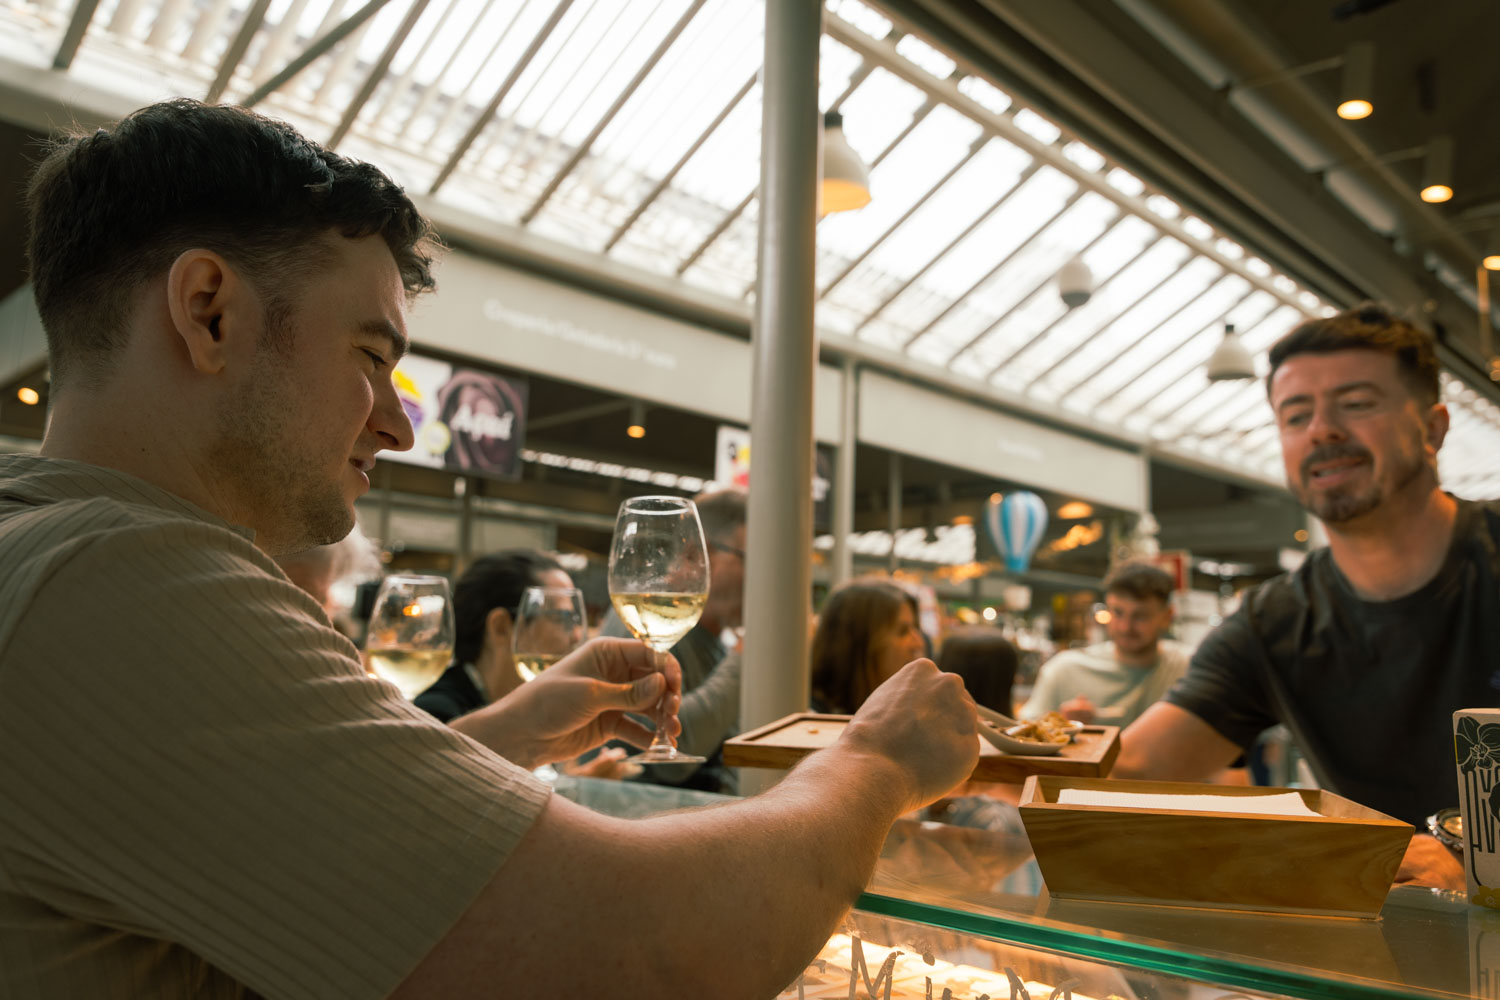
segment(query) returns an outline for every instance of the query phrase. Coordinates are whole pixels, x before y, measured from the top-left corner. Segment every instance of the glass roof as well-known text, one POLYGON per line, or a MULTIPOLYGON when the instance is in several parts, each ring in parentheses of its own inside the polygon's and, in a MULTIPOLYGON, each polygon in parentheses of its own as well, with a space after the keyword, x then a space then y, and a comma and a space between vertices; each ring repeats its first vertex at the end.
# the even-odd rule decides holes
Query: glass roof
MULTIPOLYGON (((314 138, 382 166, 410 189, 485 221, 512 226, 735 300, 754 295, 763 6, 745 0, 97 0, 0 0, 0 58, 31 71, 63 64, 72 78, 143 103, 177 94, 244 103, 293 122, 314 138)), ((1208 383, 1202 367, 1232 322, 1265 368, 1264 349, 1296 322, 1334 307, 1080 138, 858 0, 828 0, 822 51, 819 105, 843 112, 847 139, 871 166, 872 203, 861 211, 829 216, 818 227, 818 325, 1031 401, 1160 443, 1222 468, 1281 480, 1276 433, 1260 382, 1208 383), (1075 256, 1088 265, 1096 286, 1089 302, 1070 311, 1057 295, 1055 273, 1075 256)), ((1445 484, 1462 495, 1500 495, 1500 410, 1457 379, 1444 377, 1453 426, 1440 463, 1445 484)))

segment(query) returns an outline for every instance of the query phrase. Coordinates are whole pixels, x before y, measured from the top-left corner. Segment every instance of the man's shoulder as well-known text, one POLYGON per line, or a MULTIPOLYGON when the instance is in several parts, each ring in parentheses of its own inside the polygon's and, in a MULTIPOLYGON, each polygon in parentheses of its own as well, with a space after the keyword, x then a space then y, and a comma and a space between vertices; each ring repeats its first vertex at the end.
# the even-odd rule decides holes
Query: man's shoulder
POLYGON ((1085 647, 1074 647, 1061 650, 1056 653, 1043 665, 1042 669, 1054 671, 1069 671, 1079 669, 1099 669, 1113 662, 1110 644, 1106 642, 1085 647))

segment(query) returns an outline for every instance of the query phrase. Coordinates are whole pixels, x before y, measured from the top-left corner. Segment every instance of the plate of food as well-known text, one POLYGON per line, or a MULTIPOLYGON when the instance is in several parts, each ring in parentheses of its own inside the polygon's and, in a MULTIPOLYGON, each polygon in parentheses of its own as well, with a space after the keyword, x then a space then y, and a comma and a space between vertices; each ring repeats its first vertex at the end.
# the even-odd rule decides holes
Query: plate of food
POLYGON ((998 749, 1010 754, 1032 756, 1048 756, 1057 754, 1072 741, 1077 731, 1083 728, 1081 724, 1066 719, 1057 712, 1050 712, 1038 719, 1027 722, 1016 722, 996 713, 983 713, 980 719, 980 735, 998 749), (1012 725, 1003 725, 1003 721, 1011 721, 1012 725))

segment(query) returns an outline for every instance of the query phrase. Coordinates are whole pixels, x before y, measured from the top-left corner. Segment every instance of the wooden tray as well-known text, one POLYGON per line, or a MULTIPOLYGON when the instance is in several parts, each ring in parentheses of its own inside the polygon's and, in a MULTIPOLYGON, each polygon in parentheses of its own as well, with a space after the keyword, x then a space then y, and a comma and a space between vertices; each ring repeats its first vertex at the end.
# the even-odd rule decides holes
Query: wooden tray
MULTIPOLYGON (((1074 742, 1054 756, 1018 756, 1004 753, 978 737, 980 755, 971 780, 1017 784, 1033 774, 1094 777, 1107 774, 1119 752, 1119 727, 1091 726, 1081 731, 1074 742)), ((833 744, 851 717, 805 712, 791 715, 731 739, 724 744, 724 763, 730 766, 788 770, 808 754, 833 744)))
POLYGON ((1414 828, 1328 791, 1040 776, 1027 780, 1018 809, 1049 892, 1054 896, 1174 906, 1213 907, 1283 913, 1373 917, 1379 913, 1414 828), (1059 793, 1066 788, 1157 794, 1215 795, 1225 797, 1225 811, 1137 808, 1059 803, 1059 793), (1234 798, 1284 793, 1293 790, 1317 816, 1256 815, 1232 810, 1234 798))

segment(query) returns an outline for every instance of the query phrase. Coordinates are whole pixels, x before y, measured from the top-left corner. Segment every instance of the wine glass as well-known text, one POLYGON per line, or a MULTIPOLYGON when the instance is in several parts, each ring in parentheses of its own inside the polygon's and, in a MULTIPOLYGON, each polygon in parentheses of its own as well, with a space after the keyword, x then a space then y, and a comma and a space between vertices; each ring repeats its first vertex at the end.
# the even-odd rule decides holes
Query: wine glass
POLYGON ((582 592, 576 588, 533 586, 526 589, 518 606, 512 637, 513 659, 517 673, 523 681, 530 681, 555 662, 581 645, 586 637, 586 614, 582 592))
POLYGON ((386 577, 380 585, 365 642, 366 667, 372 673, 396 685, 407 699, 413 699, 438 679, 452 658, 455 626, 448 580, 439 576, 400 574, 386 577))
MULTIPOLYGON (((613 606, 628 629, 657 654, 668 651, 696 625, 706 601, 710 582, 707 549, 695 504, 688 499, 662 496, 628 498, 619 508, 608 567, 608 586, 613 606)), ((644 764, 702 762, 705 758, 678 751, 667 731, 667 695, 653 713, 657 729, 648 749, 626 760, 644 764)))

